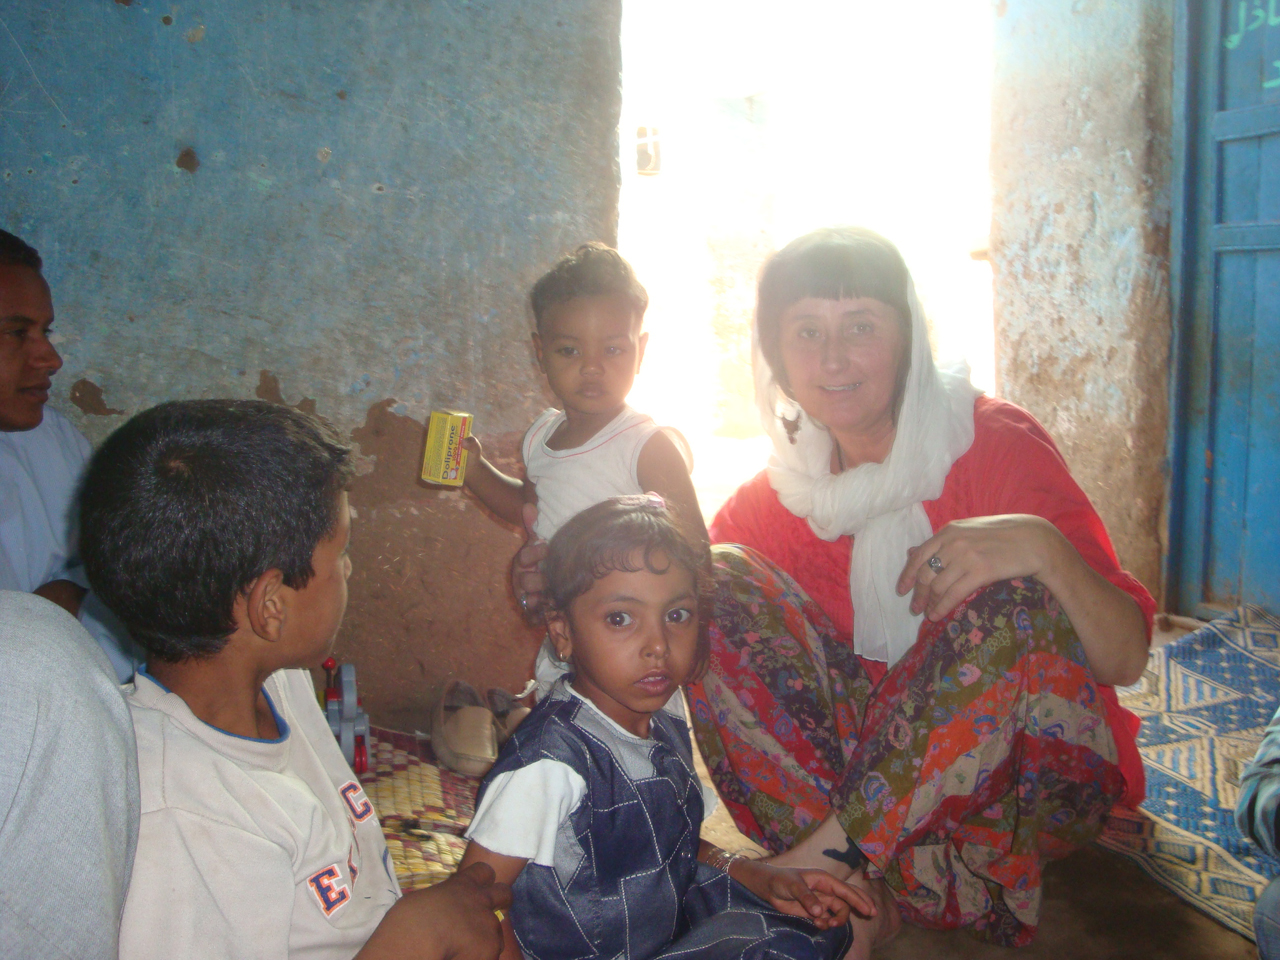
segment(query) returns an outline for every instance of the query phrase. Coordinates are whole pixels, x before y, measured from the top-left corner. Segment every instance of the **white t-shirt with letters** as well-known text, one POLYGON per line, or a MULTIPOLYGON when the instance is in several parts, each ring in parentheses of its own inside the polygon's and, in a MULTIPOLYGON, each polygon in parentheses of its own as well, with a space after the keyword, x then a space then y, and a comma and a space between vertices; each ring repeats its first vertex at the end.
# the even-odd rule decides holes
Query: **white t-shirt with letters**
POLYGON ((128 698, 137 739, 142 812, 137 852, 120 935, 120 960, 176 957, 347 960, 359 950, 400 895, 377 814, 345 760, 317 704, 311 677, 305 670, 279 670, 263 686, 276 716, 281 738, 268 741, 232 735, 200 721, 181 699, 140 670, 128 698))

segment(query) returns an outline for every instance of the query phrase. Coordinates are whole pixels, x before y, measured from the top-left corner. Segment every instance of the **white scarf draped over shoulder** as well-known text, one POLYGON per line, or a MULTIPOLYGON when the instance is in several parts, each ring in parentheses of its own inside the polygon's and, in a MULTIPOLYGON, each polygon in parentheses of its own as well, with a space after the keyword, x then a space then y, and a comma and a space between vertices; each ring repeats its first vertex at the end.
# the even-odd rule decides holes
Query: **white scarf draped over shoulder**
POLYGON ((830 542, 845 534, 854 537, 849 582, 854 615, 854 650, 859 656, 893 665, 914 645, 922 618, 910 612, 911 593, 899 598, 895 587, 909 550, 932 536, 932 528, 921 502, 939 497, 953 462, 968 450, 974 439, 973 406, 979 391, 970 384, 967 363, 941 369, 934 361, 926 324, 912 281, 908 278, 907 302, 911 311, 911 359, 892 447, 883 463, 866 463, 834 475, 830 472, 834 441, 827 429, 799 411, 798 405, 783 393, 761 352, 756 329, 753 360, 757 404, 774 449, 768 465, 768 477, 782 504, 795 515, 806 519, 816 535, 830 542), (778 415, 801 420, 792 445, 778 415))

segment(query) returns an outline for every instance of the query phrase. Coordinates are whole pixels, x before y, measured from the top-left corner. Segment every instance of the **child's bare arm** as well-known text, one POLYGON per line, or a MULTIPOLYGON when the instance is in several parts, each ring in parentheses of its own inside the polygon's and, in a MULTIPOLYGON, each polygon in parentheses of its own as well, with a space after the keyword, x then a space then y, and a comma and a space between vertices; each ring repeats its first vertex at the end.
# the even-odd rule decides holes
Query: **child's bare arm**
POLYGON ((656 431, 646 442, 641 450, 637 465, 637 477, 644 491, 658 493, 687 525, 706 543, 709 539, 686 462, 671 438, 664 431, 656 431))
POLYGON ((476 496, 495 514, 507 522, 517 526, 521 526, 523 505, 533 500, 532 485, 527 482, 503 473, 484 457, 481 442, 472 435, 464 439, 462 444, 468 453, 468 462, 463 485, 476 496))
MULTIPOLYGON (((527 863, 526 859, 501 855, 489 850, 472 840, 465 851, 459 867, 460 872, 474 864, 485 864, 493 870, 498 883, 508 887, 514 882, 527 863)), ((509 916, 504 915, 501 921, 503 944, 500 960, 523 960, 523 955, 517 943, 509 916)))
POLYGON ((512 903, 509 886, 496 882, 492 868, 478 864, 468 869, 460 869, 456 875, 433 887, 409 892, 393 905, 354 960, 494 960, 501 955, 504 932, 495 910, 504 909, 512 903))

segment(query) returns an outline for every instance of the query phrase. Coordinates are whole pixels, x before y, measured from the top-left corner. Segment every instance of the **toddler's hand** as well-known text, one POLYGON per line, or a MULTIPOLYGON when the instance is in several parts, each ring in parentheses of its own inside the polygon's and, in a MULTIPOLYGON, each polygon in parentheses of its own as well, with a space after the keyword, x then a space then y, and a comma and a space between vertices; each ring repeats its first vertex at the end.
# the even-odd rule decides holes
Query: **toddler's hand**
POLYGON ((740 860, 734 863, 733 877, 782 913, 808 919, 820 929, 831 929, 848 923, 851 907, 864 917, 874 916, 877 912, 875 904, 865 892, 838 879, 822 870, 778 867, 760 861, 740 860))
POLYGON ((546 582, 541 571, 541 564, 547 555, 548 543, 538 538, 534 532, 537 515, 537 506, 527 502, 522 509, 522 519, 526 532, 527 540, 514 558, 511 571, 512 590, 528 621, 534 624, 539 623, 544 619, 546 602, 546 582))
POLYGON ((474 494, 474 490, 469 482, 482 468, 474 461, 483 461, 484 457, 482 444, 478 438, 472 435, 463 438, 460 445, 469 458, 463 477, 463 482, 474 494))

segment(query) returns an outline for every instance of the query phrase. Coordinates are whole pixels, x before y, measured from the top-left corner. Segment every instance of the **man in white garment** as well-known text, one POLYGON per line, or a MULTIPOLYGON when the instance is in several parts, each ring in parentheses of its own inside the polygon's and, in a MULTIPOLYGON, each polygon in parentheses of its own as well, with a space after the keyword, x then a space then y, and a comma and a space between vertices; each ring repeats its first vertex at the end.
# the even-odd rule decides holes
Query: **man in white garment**
POLYGON ((80 620, 106 652, 120 682, 131 677, 135 665, 134 648, 123 627, 89 591, 75 551, 75 500, 77 486, 92 448, 68 419, 45 407, 53 378, 63 363, 49 336, 54 317, 49 287, 42 275, 42 261, 36 250, 12 234, 0 229, 0 589, 34 593, 58 604, 80 620))
POLYGON ((5 694, 0 699, 0 859, 6 874, 0 889, 0 956, 36 960, 116 960, 119 928, 139 831, 139 790, 134 732, 127 704, 105 655, 84 628, 63 609, 31 593, 0 590, 0 675, 5 679, 5 694))

